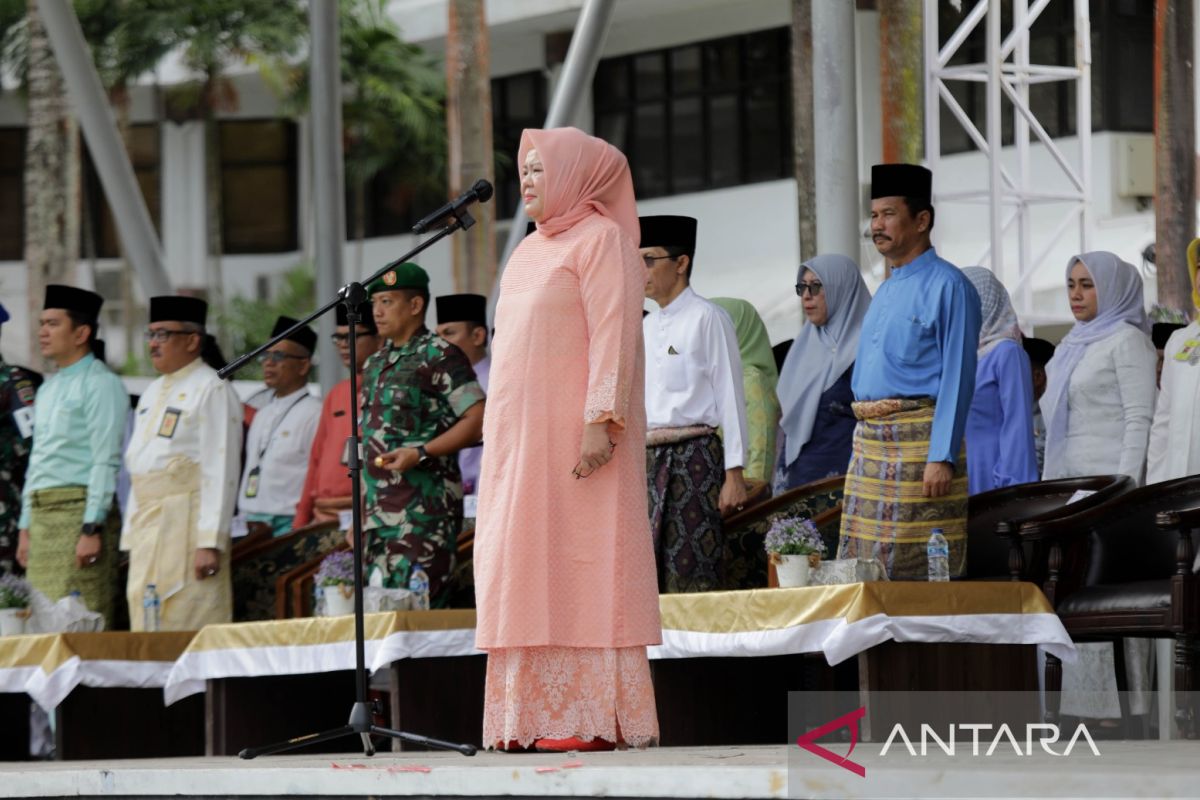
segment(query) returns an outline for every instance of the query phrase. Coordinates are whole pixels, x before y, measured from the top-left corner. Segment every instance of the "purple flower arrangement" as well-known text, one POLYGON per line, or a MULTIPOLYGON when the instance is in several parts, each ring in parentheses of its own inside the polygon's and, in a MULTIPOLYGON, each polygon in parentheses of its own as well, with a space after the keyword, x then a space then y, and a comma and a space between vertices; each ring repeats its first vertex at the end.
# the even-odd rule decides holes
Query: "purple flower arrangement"
POLYGON ((316 586, 334 586, 354 583, 354 555, 352 551, 345 550, 332 552, 322 562, 314 578, 316 586))
POLYGON ((30 605, 30 586, 27 581, 12 574, 6 574, 0 578, 0 609, 24 609, 30 605))
POLYGON ((825 554, 825 547, 820 533, 817 527, 811 520, 806 518, 787 517, 774 520, 765 536, 765 550, 774 556, 793 555, 815 555, 822 558, 825 554))

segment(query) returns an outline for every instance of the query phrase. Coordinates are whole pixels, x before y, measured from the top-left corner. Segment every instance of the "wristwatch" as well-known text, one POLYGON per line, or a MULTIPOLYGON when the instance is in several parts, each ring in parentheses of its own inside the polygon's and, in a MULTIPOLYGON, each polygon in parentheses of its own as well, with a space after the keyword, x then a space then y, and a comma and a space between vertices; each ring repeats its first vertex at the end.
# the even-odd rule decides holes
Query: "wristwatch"
POLYGON ((104 524, 100 523, 88 522, 90 523, 84 523, 81 529, 81 535, 86 536, 98 536, 102 534, 104 524))
POLYGON ((421 444, 415 448, 418 454, 418 465, 424 465, 433 459, 426 451, 425 445, 421 444))

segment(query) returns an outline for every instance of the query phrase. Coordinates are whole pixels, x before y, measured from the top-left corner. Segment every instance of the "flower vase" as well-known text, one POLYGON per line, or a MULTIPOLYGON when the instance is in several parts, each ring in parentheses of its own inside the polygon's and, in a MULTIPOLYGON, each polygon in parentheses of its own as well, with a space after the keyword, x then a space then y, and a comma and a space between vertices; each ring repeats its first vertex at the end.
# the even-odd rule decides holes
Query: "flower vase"
POLYGON ((784 588, 802 587, 809 585, 810 575, 810 559, 808 555, 777 555, 776 560, 776 571, 779 587, 784 588))
POLYGON ((29 609, 25 608, 6 608, 0 610, 0 636, 21 635, 25 633, 25 629, 26 621, 30 615, 29 609))
POLYGON ((353 614, 355 593, 353 584, 334 584, 323 587, 325 603, 325 616, 340 616, 353 614))

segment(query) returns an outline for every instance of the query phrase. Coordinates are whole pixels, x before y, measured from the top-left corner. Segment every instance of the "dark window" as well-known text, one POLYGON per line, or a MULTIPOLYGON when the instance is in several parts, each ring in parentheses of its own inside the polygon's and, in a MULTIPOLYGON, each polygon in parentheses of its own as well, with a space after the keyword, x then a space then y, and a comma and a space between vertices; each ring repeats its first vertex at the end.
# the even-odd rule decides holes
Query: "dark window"
POLYGON ((516 211, 519 198, 519 170, 516 162, 521 132, 527 128, 541 128, 544 124, 547 111, 546 84, 542 74, 536 71, 491 80, 493 123, 493 146, 496 153, 495 164, 495 193, 496 213, 498 218, 511 217, 516 211))
MULTIPOLYGON (((85 257, 114 258, 119 256, 119 237, 113 215, 89 151, 85 145, 82 167, 83 218, 81 222, 81 254, 85 257)), ((130 126, 128 145, 129 153, 136 179, 156 230, 161 231, 160 139, 158 126, 153 124, 130 126)))
POLYGON ((23 186, 26 132, 25 128, 0 128, 0 209, 4 210, 0 215, 0 260, 22 260, 24 249, 24 190, 23 186))
POLYGON ((297 140, 295 123, 283 120, 255 120, 251 121, 224 121, 220 123, 220 146, 223 240, 225 253, 260 253, 293 251, 298 248, 297 221, 297 140))
POLYGON ((792 174, 789 39, 788 29, 775 29, 668 49, 607 59, 600 63, 593 87, 596 134, 623 151, 629 159, 638 198, 644 198, 689 192, 788 177, 792 174))
MULTIPOLYGON (((402 235, 410 233, 414 224, 426 214, 441 206, 446 200, 444 193, 428 188, 417 188, 394 171, 382 170, 364 184, 361 202, 363 212, 361 220, 358 215, 360 200, 356 187, 347 182, 346 224, 348 237, 352 239, 402 235)), ((438 182, 445 186, 444 175, 438 182)))
MULTIPOLYGON (((1154 4, 1133 0, 1092 1, 1090 5, 1092 60, 1091 78, 1093 131, 1149 132, 1153 130, 1154 4)), ((1030 62, 1042 65, 1073 66, 1075 57, 1073 10, 1072 3, 1049 3, 1032 26, 1030 38, 1030 62)), ((1030 107, 1051 138, 1076 134, 1075 82, 1057 81, 1031 85, 1029 92, 1030 107)), ((986 86, 976 82, 948 81, 950 92, 986 138, 986 86)), ((966 133, 943 103, 940 128, 942 153, 946 154, 976 149, 966 133)), ((953 65, 984 62, 986 24, 981 22, 949 63, 953 65)), ((943 46, 973 7, 939 4, 939 37, 943 46)), ((1013 105, 1005 98, 1002 102, 1002 138, 1005 146, 1014 142, 1013 105)), ((1011 28, 1011 4, 1004 4, 1002 27, 1005 36, 1011 28)))

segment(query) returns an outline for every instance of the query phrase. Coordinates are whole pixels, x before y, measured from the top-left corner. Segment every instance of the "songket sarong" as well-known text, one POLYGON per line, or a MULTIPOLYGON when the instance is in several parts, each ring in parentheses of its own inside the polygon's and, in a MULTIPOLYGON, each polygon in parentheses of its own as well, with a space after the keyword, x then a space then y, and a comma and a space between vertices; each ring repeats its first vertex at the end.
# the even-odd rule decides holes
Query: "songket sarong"
POLYGON ((121 522, 115 504, 106 519, 101 537, 101 556, 95 565, 76 567, 76 550, 83 522, 87 489, 82 486, 67 486, 36 490, 32 496, 29 534, 30 550, 26 577, 32 586, 53 602, 77 590, 88 609, 104 615, 106 629, 111 629, 118 593, 118 550, 121 522))
POLYGON ((227 535, 222 537, 217 575, 200 579, 195 576, 195 553, 199 546, 200 465, 183 457, 173 460, 166 470, 132 475, 132 490, 138 504, 128 523, 124 544, 129 553, 129 572, 126 590, 132 631, 144 630, 143 594, 148 584, 154 584, 160 599, 160 631, 197 630, 208 624, 229 623, 232 619, 232 587, 230 569, 230 543, 227 535))
POLYGON ((722 588, 723 567, 726 551, 719 502, 720 491, 725 477, 723 445, 712 428, 705 426, 682 428, 653 430, 648 433, 646 450, 650 524, 656 558, 660 593, 673 593, 713 591, 722 588))
POLYGON ((859 421, 855 428, 843 502, 838 558, 878 558, 885 566, 891 579, 926 580, 928 576, 927 544, 932 530, 940 527, 949 545, 949 576, 962 577, 966 567, 966 532, 968 492, 965 450, 958 455, 949 494, 938 498, 923 497, 924 478, 935 406, 932 399, 899 399, 853 403, 852 408, 859 421))

